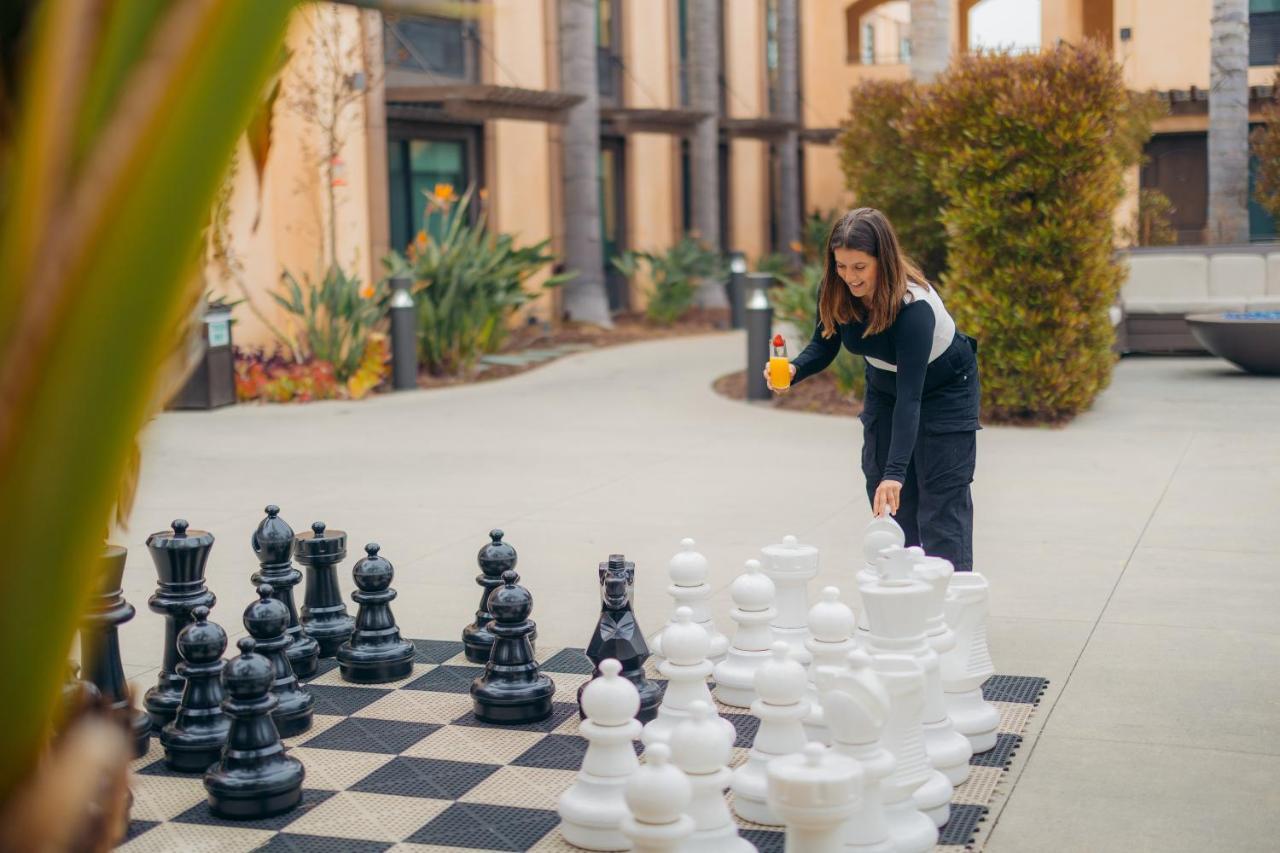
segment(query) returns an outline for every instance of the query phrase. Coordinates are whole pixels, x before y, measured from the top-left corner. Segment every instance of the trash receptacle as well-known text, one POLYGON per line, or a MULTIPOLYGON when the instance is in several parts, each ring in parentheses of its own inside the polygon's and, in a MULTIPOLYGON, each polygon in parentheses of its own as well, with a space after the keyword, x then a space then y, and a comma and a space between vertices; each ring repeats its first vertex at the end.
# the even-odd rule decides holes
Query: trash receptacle
POLYGON ((203 319, 203 333, 204 353, 182 389, 170 403, 170 409, 210 409, 235 403, 236 399, 233 349, 231 331, 231 308, 221 303, 211 303, 206 308, 203 319))

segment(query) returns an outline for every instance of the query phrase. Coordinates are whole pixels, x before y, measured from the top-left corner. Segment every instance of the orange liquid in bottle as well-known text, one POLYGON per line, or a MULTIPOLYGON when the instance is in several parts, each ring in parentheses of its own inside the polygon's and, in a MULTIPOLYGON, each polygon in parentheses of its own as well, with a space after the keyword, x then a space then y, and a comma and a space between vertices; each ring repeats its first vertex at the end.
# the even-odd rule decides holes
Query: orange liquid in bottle
POLYGON ((791 381, 791 372, 789 359, 787 355, 785 341, 781 335, 775 335, 772 341, 772 352, 769 361, 769 371, 770 381, 774 389, 784 389, 789 388, 791 381))

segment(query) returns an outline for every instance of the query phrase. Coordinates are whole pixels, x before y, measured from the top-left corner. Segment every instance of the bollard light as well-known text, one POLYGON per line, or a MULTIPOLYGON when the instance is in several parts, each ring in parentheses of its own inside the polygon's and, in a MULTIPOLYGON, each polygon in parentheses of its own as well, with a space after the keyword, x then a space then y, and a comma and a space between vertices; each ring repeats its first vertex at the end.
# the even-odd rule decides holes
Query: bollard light
POLYGON ((743 328, 745 320, 745 307, 746 295, 744 291, 746 280, 747 263, 745 254, 739 251, 729 252, 729 263, 730 275, 727 285, 727 295, 730 311, 731 327, 735 329, 743 328))
POLYGON ((415 303, 409 291, 412 283, 409 277, 396 277, 391 280, 392 295, 390 302, 391 343, 393 371, 393 390, 416 389, 418 371, 415 303))
POLYGON ((771 394, 763 374, 769 358, 769 343, 772 332, 773 310, 767 295, 767 287, 773 277, 767 274, 753 274, 748 276, 747 298, 745 306, 745 322, 747 333, 747 360, 746 391, 748 400, 760 400, 769 399, 771 394))

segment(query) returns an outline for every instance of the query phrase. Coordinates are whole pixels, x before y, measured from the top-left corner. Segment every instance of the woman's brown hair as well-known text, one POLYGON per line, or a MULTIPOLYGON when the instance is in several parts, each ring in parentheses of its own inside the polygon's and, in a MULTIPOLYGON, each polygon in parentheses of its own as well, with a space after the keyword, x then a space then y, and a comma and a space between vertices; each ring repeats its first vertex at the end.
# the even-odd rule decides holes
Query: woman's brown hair
POLYGON ((864 337, 882 332, 894 323, 903 304, 909 282, 929 287, 922 272, 902 251, 893 227, 883 213, 873 208, 858 208, 849 212, 836 223, 827 239, 825 268, 819 295, 819 316, 823 329, 823 338, 831 338, 836 332, 838 323, 865 322, 864 337), (877 260, 877 280, 871 293, 871 306, 864 306, 860 300, 854 298, 837 272, 834 252, 837 248, 864 252, 877 260))

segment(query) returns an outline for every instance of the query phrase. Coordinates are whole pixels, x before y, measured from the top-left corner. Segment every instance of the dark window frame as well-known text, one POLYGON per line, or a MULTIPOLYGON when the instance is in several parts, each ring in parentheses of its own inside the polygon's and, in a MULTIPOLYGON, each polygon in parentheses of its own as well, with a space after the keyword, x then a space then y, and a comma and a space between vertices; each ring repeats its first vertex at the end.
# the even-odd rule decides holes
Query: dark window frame
POLYGON ((478 50, 479 40, 476 24, 471 21, 430 16, 398 15, 384 18, 383 37, 384 61, 387 67, 429 75, 435 78, 465 82, 480 82, 478 50), (418 50, 413 38, 413 30, 417 27, 447 32, 451 40, 456 37, 458 58, 446 66, 430 67, 426 64, 442 54, 429 48, 418 50))
MULTIPOLYGON (((481 204, 479 193, 485 186, 483 147, 483 129, 480 125, 439 123, 390 120, 387 126, 387 146, 399 145, 404 155, 402 162, 407 162, 408 143, 417 141, 463 142, 465 180, 475 190, 468 213, 470 221, 477 221, 481 204)), ((397 244, 395 231, 396 211, 389 210, 390 239, 393 250, 403 252, 415 235, 409 233, 403 243, 397 244)), ((399 213, 411 227, 414 220, 414 200, 406 187, 403 200, 404 207, 399 213)), ((392 206, 394 194, 391 187, 393 163, 390 151, 388 151, 388 204, 392 206)), ((467 185, 453 188, 460 195, 466 191, 467 185)))

